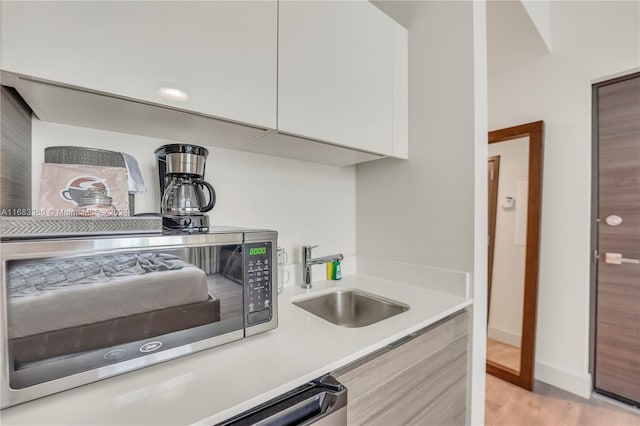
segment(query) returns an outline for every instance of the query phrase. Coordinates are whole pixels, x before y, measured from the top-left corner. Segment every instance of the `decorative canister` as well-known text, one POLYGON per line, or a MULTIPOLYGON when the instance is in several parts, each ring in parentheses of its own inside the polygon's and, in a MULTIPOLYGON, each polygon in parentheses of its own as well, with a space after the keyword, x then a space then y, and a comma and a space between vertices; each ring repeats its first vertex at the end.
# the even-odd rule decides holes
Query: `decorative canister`
POLYGON ((87 189, 80 199, 77 210, 78 216, 116 216, 116 211, 112 204, 112 197, 109 197, 105 189, 97 187, 92 187, 87 189))

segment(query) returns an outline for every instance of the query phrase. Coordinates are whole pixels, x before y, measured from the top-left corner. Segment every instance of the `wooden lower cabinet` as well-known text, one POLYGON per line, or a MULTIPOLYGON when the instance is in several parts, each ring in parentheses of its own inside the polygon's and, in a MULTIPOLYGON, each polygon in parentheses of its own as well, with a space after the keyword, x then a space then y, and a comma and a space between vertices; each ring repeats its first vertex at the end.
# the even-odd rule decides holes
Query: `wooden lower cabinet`
POLYGON ((402 341, 333 373, 336 378, 348 388, 348 425, 421 425, 464 425, 466 420, 468 329, 468 312, 465 311, 416 333, 415 337, 402 341))

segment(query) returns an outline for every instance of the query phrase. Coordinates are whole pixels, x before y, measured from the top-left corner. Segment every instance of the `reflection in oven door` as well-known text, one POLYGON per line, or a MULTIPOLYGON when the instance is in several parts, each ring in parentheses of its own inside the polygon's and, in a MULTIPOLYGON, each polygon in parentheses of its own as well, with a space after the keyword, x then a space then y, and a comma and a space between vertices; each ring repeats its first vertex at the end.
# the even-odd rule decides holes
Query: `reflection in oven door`
POLYGON ((144 250, 59 258, 12 260, 7 263, 7 304, 11 384, 13 388, 21 388, 71 374, 161 351, 243 328, 242 244, 224 246, 191 247, 163 250, 144 250))

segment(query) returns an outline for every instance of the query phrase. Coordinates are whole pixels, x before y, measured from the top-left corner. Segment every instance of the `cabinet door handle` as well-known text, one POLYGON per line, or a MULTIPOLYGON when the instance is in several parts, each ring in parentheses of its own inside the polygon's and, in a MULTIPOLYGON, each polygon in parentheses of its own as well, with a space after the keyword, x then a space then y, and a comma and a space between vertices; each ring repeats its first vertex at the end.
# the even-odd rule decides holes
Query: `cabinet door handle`
POLYGON ((605 262, 609 264, 621 264, 625 263, 630 264, 640 264, 640 259, 624 258, 621 253, 605 253, 605 262))
POLYGON ((386 346, 387 348, 392 349, 396 348, 412 340, 419 335, 415 332, 414 332, 395 341, 391 343, 386 346))

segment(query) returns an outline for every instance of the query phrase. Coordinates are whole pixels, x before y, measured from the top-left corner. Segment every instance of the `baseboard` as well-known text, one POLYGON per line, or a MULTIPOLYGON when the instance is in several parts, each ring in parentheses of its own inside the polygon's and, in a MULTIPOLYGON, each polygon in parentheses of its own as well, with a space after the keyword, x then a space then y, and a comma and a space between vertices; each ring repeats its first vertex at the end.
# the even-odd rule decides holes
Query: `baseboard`
POLYGON ((592 392, 592 380, 590 374, 583 375, 577 375, 548 365, 541 362, 536 362, 534 375, 535 379, 579 396, 586 399, 590 399, 592 392))
POLYGON ((521 347, 521 336, 517 334, 501 329, 489 326, 487 330, 487 337, 512 346, 519 348, 521 347))

